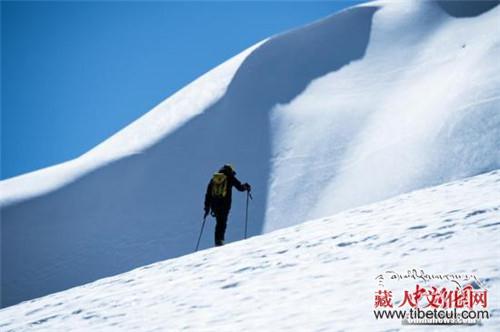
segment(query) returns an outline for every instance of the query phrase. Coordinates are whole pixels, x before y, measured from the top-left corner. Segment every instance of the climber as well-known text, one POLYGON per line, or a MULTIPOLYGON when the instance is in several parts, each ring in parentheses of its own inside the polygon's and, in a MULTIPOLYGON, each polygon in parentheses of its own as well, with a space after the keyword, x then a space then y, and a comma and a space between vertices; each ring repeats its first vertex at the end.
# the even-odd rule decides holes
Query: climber
POLYGON ((232 187, 234 186, 238 191, 251 191, 251 186, 247 183, 241 184, 241 182, 235 177, 236 173, 231 165, 227 164, 214 174, 207 187, 205 198, 204 210, 205 212, 204 217, 206 218, 209 213, 216 218, 215 236, 215 246, 222 246, 224 243, 224 238, 228 216, 231 206, 232 187))

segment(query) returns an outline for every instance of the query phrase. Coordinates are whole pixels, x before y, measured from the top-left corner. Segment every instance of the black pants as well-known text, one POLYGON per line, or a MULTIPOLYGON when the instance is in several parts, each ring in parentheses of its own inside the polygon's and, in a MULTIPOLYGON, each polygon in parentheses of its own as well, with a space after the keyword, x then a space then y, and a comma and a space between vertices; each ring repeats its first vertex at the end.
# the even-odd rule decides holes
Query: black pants
POLYGON ((227 224, 227 222, 229 211, 214 211, 216 220, 215 234, 214 239, 215 237, 215 246, 220 246, 224 244, 225 233, 227 224))

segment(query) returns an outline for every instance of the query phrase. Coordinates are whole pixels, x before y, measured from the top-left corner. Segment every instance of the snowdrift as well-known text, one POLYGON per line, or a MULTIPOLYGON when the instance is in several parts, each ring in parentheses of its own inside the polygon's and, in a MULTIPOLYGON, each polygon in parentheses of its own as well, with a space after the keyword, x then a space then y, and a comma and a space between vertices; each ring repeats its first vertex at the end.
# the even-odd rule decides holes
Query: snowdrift
MULTIPOLYGON (((499 330, 500 290, 500 273, 497 254, 500 250, 500 170, 490 173, 406 194, 384 201, 242 241, 142 267, 126 273, 6 308, 0 311, 2 330, 59 331, 122 331, 135 329, 144 330, 175 331, 190 329, 197 331, 253 331, 257 330, 290 331, 378 331, 402 328, 400 320, 376 320, 373 315, 374 299, 378 275, 390 271, 405 273, 409 269, 422 269, 428 274, 449 273, 475 273, 489 293, 488 308, 492 316, 474 328, 490 331, 499 330)), ((386 286, 396 294, 403 291, 399 283, 386 281, 386 286)), ((420 328, 428 332, 429 325, 420 328)))
MULTIPOLYGON (((415 189, 489 171, 500 167, 498 147, 500 140, 500 63, 500 34, 496 32, 500 11, 498 6, 486 7, 477 12, 466 8, 458 12, 444 3, 411 1, 407 2, 376 2, 355 7, 304 27, 265 40, 208 73, 111 138, 79 158, 66 163, 1 182, 2 225, 2 306, 8 305, 126 271, 136 267, 192 252, 200 226, 205 186, 213 171, 228 161, 234 164, 241 180, 250 182, 254 189, 249 234, 255 235, 389 197, 415 189)), ((243 237, 244 197, 236 192, 227 237, 229 243, 243 237)), ((211 246, 213 225, 209 222, 201 247, 211 246)))

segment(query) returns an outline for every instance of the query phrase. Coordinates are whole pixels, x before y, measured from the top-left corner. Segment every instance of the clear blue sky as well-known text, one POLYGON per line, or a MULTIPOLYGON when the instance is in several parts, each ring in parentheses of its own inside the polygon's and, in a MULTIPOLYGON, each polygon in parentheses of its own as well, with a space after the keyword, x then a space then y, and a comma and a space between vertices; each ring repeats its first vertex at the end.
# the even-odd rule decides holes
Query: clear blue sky
POLYGON ((326 16, 345 7, 364 1, 298 2, 28 2, 1 2, 1 179, 7 178, 72 159, 87 151, 142 115, 170 95, 215 66, 262 39, 326 16))

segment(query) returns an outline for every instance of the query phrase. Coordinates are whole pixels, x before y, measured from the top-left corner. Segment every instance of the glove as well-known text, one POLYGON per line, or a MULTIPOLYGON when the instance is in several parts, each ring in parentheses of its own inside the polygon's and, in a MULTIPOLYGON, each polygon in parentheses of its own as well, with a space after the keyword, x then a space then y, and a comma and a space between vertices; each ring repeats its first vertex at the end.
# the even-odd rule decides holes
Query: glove
POLYGON ((251 187, 250 184, 246 183, 242 185, 245 187, 246 191, 250 192, 251 191, 251 187))

